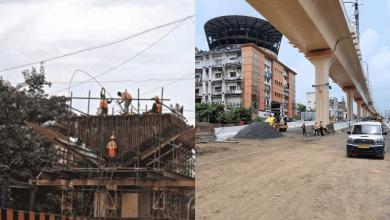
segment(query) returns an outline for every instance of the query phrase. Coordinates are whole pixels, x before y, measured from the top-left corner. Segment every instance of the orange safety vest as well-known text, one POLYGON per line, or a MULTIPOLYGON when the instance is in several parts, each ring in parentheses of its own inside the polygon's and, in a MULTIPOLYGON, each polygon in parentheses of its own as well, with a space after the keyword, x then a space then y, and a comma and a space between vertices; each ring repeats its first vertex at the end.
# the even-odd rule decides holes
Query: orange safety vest
POLYGON ((160 113, 161 113, 161 104, 156 104, 157 106, 157 112, 160 113))
POLYGON ((102 108, 107 109, 108 108, 107 101, 105 98, 103 99, 101 99, 100 106, 102 108))
POLYGON ((116 144, 114 141, 110 141, 112 142, 109 142, 108 147, 108 155, 111 157, 115 157, 116 155, 116 150, 115 152, 116 144))

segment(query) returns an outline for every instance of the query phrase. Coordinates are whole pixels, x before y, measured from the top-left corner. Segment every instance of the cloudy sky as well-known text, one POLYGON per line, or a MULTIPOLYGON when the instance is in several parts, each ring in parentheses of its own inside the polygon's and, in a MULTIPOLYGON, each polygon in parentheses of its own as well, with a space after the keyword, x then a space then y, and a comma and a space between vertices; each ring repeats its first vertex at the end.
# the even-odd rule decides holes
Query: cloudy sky
MULTIPOLYGON (((373 86, 374 101, 378 107, 377 110, 390 110, 390 104, 389 99, 390 89, 389 85, 390 79, 390 26, 386 23, 390 18, 390 0, 379 0, 373 1, 363 0, 359 0, 359 4, 363 4, 360 8, 360 37, 361 35, 360 47, 362 51, 364 61, 368 63, 369 67, 370 80, 373 86)), ((265 19, 244 0, 230 0, 228 5, 224 0, 207 1, 209 0, 196 0, 196 18, 195 43, 198 48, 203 50, 208 49, 203 26, 205 22, 212 18, 224 15, 245 15, 265 19)), ((297 82, 296 86, 297 90, 296 95, 297 103, 306 103, 306 93, 314 91, 312 85, 315 79, 315 71, 314 67, 304 56, 304 54, 298 52, 298 49, 294 48, 289 44, 287 39, 283 37, 279 53, 278 59, 283 63, 297 72, 297 82)), ((331 82, 332 89, 330 91, 330 97, 336 97, 340 100, 343 95, 346 99, 346 96, 339 86, 331 82)), ((351 4, 346 4, 347 11, 352 14, 351 4)), ((354 103, 354 111, 356 114, 356 103, 354 103)))
MULTIPOLYGON (((184 0, 166 0, 162 2, 157 0, 129 1, 90 0, 86 1, 46 1, 42 0, 30 1, 20 0, 16 1, 0 1, 0 55, 0 69, 4 69, 50 58, 98 45, 138 33, 195 14, 195 2, 184 0)), ((141 98, 150 98, 156 95, 161 95, 161 89, 156 89, 164 85, 164 97, 172 100, 168 103, 184 105, 185 115, 188 119, 190 124, 194 124, 194 47, 195 43, 194 22, 188 19, 160 41, 143 53, 122 66, 108 73, 97 78, 112 96, 117 98, 117 92, 127 90, 133 97, 137 97, 137 89, 140 89, 141 98), (179 81, 173 81, 184 77, 179 81)), ((45 64, 47 79, 53 83, 52 87, 45 90, 48 94, 63 95, 68 95, 68 85, 73 74, 78 68, 94 76, 98 75, 124 62, 151 45, 173 29, 177 24, 173 24, 147 33, 120 43, 56 60, 50 61, 45 64)), ((74 97, 87 97, 90 89, 92 97, 100 97, 100 87, 95 81, 71 88, 74 97)), ((24 81, 21 72, 25 69, 32 69, 31 66, 8 71, 0 72, 0 76, 15 84, 24 81)), ((83 100, 73 101, 73 106, 83 112, 87 112, 87 101, 83 100)), ((90 79, 85 73, 77 72, 74 77, 72 84, 90 79)), ((99 100, 91 101, 90 113, 96 113, 98 106, 99 100)), ((141 109, 145 109, 146 104, 150 110, 153 102, 141 102, 141 109)), ((115 111, 120 109, 117 105, 111 104, 115 111)), ((135 100, 132 105, 137 106, 135 100)), ((37 69, 40 65, 34 65, 37 69)))

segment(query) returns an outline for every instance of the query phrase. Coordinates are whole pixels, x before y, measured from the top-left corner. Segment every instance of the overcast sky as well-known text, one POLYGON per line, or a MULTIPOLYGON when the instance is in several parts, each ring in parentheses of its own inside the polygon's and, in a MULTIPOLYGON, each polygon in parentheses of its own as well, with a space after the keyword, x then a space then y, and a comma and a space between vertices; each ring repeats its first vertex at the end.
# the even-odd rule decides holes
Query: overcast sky
MULTIPOLYGON (((77 1, 23 1, 0 1, 0 69, 3 69, 49 58, 83 49, 135 34, 151 28, 195 14, 195 1, 182 0, 104 1, 99 0, 77 1)), ((195 30, 193 21, 187 20, 166 37, 141 55, 115 70, 97 78, 112 96, 118 99, 117 92, 127 90, 133 97, 137 97, 137 89, 140 89, 141 98, 150 98, 156 95, 161 96, 161 89, 150 91, 169 83, 178 78, 188 77, 164 87, 164 97, 172 100, 168 103, 184 105, 185 115, 188 119, 190 124, 194 124, 194 60, 195 30), (154 81, 140 82, 126 82, 126 80, 142 81, 147 79, 158 79, 154 81), (116 83, 104 83, 104 81, 120 81, 116 83)), ((175 27, 176 23, 114 45, 47 62, 45 66, 47 79, 53 83, 52 87, 44 89, 49 94, 68 87, 71 77, 76 69, 80 69, 94 76, 101 74, 135 55, 152 44, 175 27)), ((92 97, 100 97, 100 87, 95 81, 71 88, 74 97, 87 97, 90 89, 92 97)), ((23 82, 21 71, 32 67, 27 67, 0 73, 3 77, 13 83, 23 82)), ((87 101, 83 100, 73 101, 73 106, 82 111, 87 112, 87 101)), ((78 72, 74 77, 73 82, 78 82, 90 79, 86 74, 78 72)), ((99 104, 99 99, 91 102, 90 112, 95 114, 99 104)), ((147 105, 149 110, 154 102, 141 102, 141 110, 147 105)), ((68 95, 67 89, 55 95, 68 95)), ((111 104, 108 108, 114 107, 115 111, 120 109, 117 105, 111 104)), ((137 106, 134 100, 132 105, 137 106)), ((40 65, 35 65, 38 70, 40 65)))
MULTIPOLYGON (((368 1, 359 0, 360 8, 360 37, 361 35, 360 47, 362 51, 364 61, 368 63, 369 67, 370 80, 373 86, 374 104, 378 106, 377 110, 390 110, 390 104, 389 99, 390 89, 389 85, 390 79, 390 26, 386 23, 390 18, 390 0, 382 0, 368 1)), ((227 15, 245 15, 265 19, 244 0, 230 0, 228 5, 224 0, 216 0, 212 1, 204 0, 196 0, 196 18, 195 43, 198 48, 203 50, 208 49, 203 26, 209 19, 220 16, 227 15)), ((296 80, 296 97, 297 103, 306 103, 306 93, 315 91, 312 86, 315 81, 315 70, 313 65, 305 58, 303 53, 299 53, 298 49, 294 48, 289 44, 287 39, 283 37, 278 57, 280 61, 298 73, 296 80)), ((332 88, 330 91, 330 97, 337 97, 340 101, 343 95, 346 99, 346 95, 339 86, 330 81, 332 88)), ((354 12, 351 8, 351 4, 346 4, 346 8, 350 15, 354 12)), ((356 115, 356 103, 354 103, 354 112, 356 115)))

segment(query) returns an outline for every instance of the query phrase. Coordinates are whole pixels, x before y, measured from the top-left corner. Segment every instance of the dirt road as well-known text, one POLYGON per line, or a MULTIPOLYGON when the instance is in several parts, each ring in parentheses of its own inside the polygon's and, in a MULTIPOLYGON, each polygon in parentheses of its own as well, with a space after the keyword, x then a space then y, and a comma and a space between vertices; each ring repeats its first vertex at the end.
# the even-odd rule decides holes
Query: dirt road
POLYGON ((338 134, 321 137, 302 137, 301 129, 289 129, 284 138, 262 141, 241 141, 237 144, 230 144, 214 143, 197 145, 196 186, 196 219, 390 219, 390 156, 390 137, 386 137, 386 153, 385 160, 380 160, 373 157, 360 157, 346 158, 345 145, 348 136, 345 132, 338 134))

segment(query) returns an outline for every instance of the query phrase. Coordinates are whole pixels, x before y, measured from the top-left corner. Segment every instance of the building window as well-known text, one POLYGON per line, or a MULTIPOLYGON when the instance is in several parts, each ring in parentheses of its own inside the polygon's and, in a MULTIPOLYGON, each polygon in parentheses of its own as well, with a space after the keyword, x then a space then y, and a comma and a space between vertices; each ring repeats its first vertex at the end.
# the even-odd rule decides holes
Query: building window
POLYGON ((308 101, 308 103, 311 103, 311 101, 308 101))
POLYGON ((195 92, 197 95, 199 93, 199 89, 196 89, 195 92))
POLYGON ((236 90, 236 86, 230 86, 230 91, 235 91, 236 90))
POLYGON ((241 82, 237 82, 237 90, 241 90, 241 82))
POLYGON ((200 62, 195 62, 195 67, 200 67, 200 62))
POLYGON ((215 87, 215 92, 221 92, 221 87, 215 87))
POLYGON ((215 76, 215 78, 221 78, 221 73, 216 73, 215 76))
POLYGON ((200 75, 195 75, 195 78, 198 79, 200 78, 200 75))
POLYGON ((233 61, 237 58, 234 57, 229 59, 231 60, 232 61, 233 61))
POLYGON ((236 72, 230 72, 230 76, 232 77, 236 77, 236 72))
POLYGON ((216 65, 222 64, 222 59, 216 59, 215 62, 216 65))

